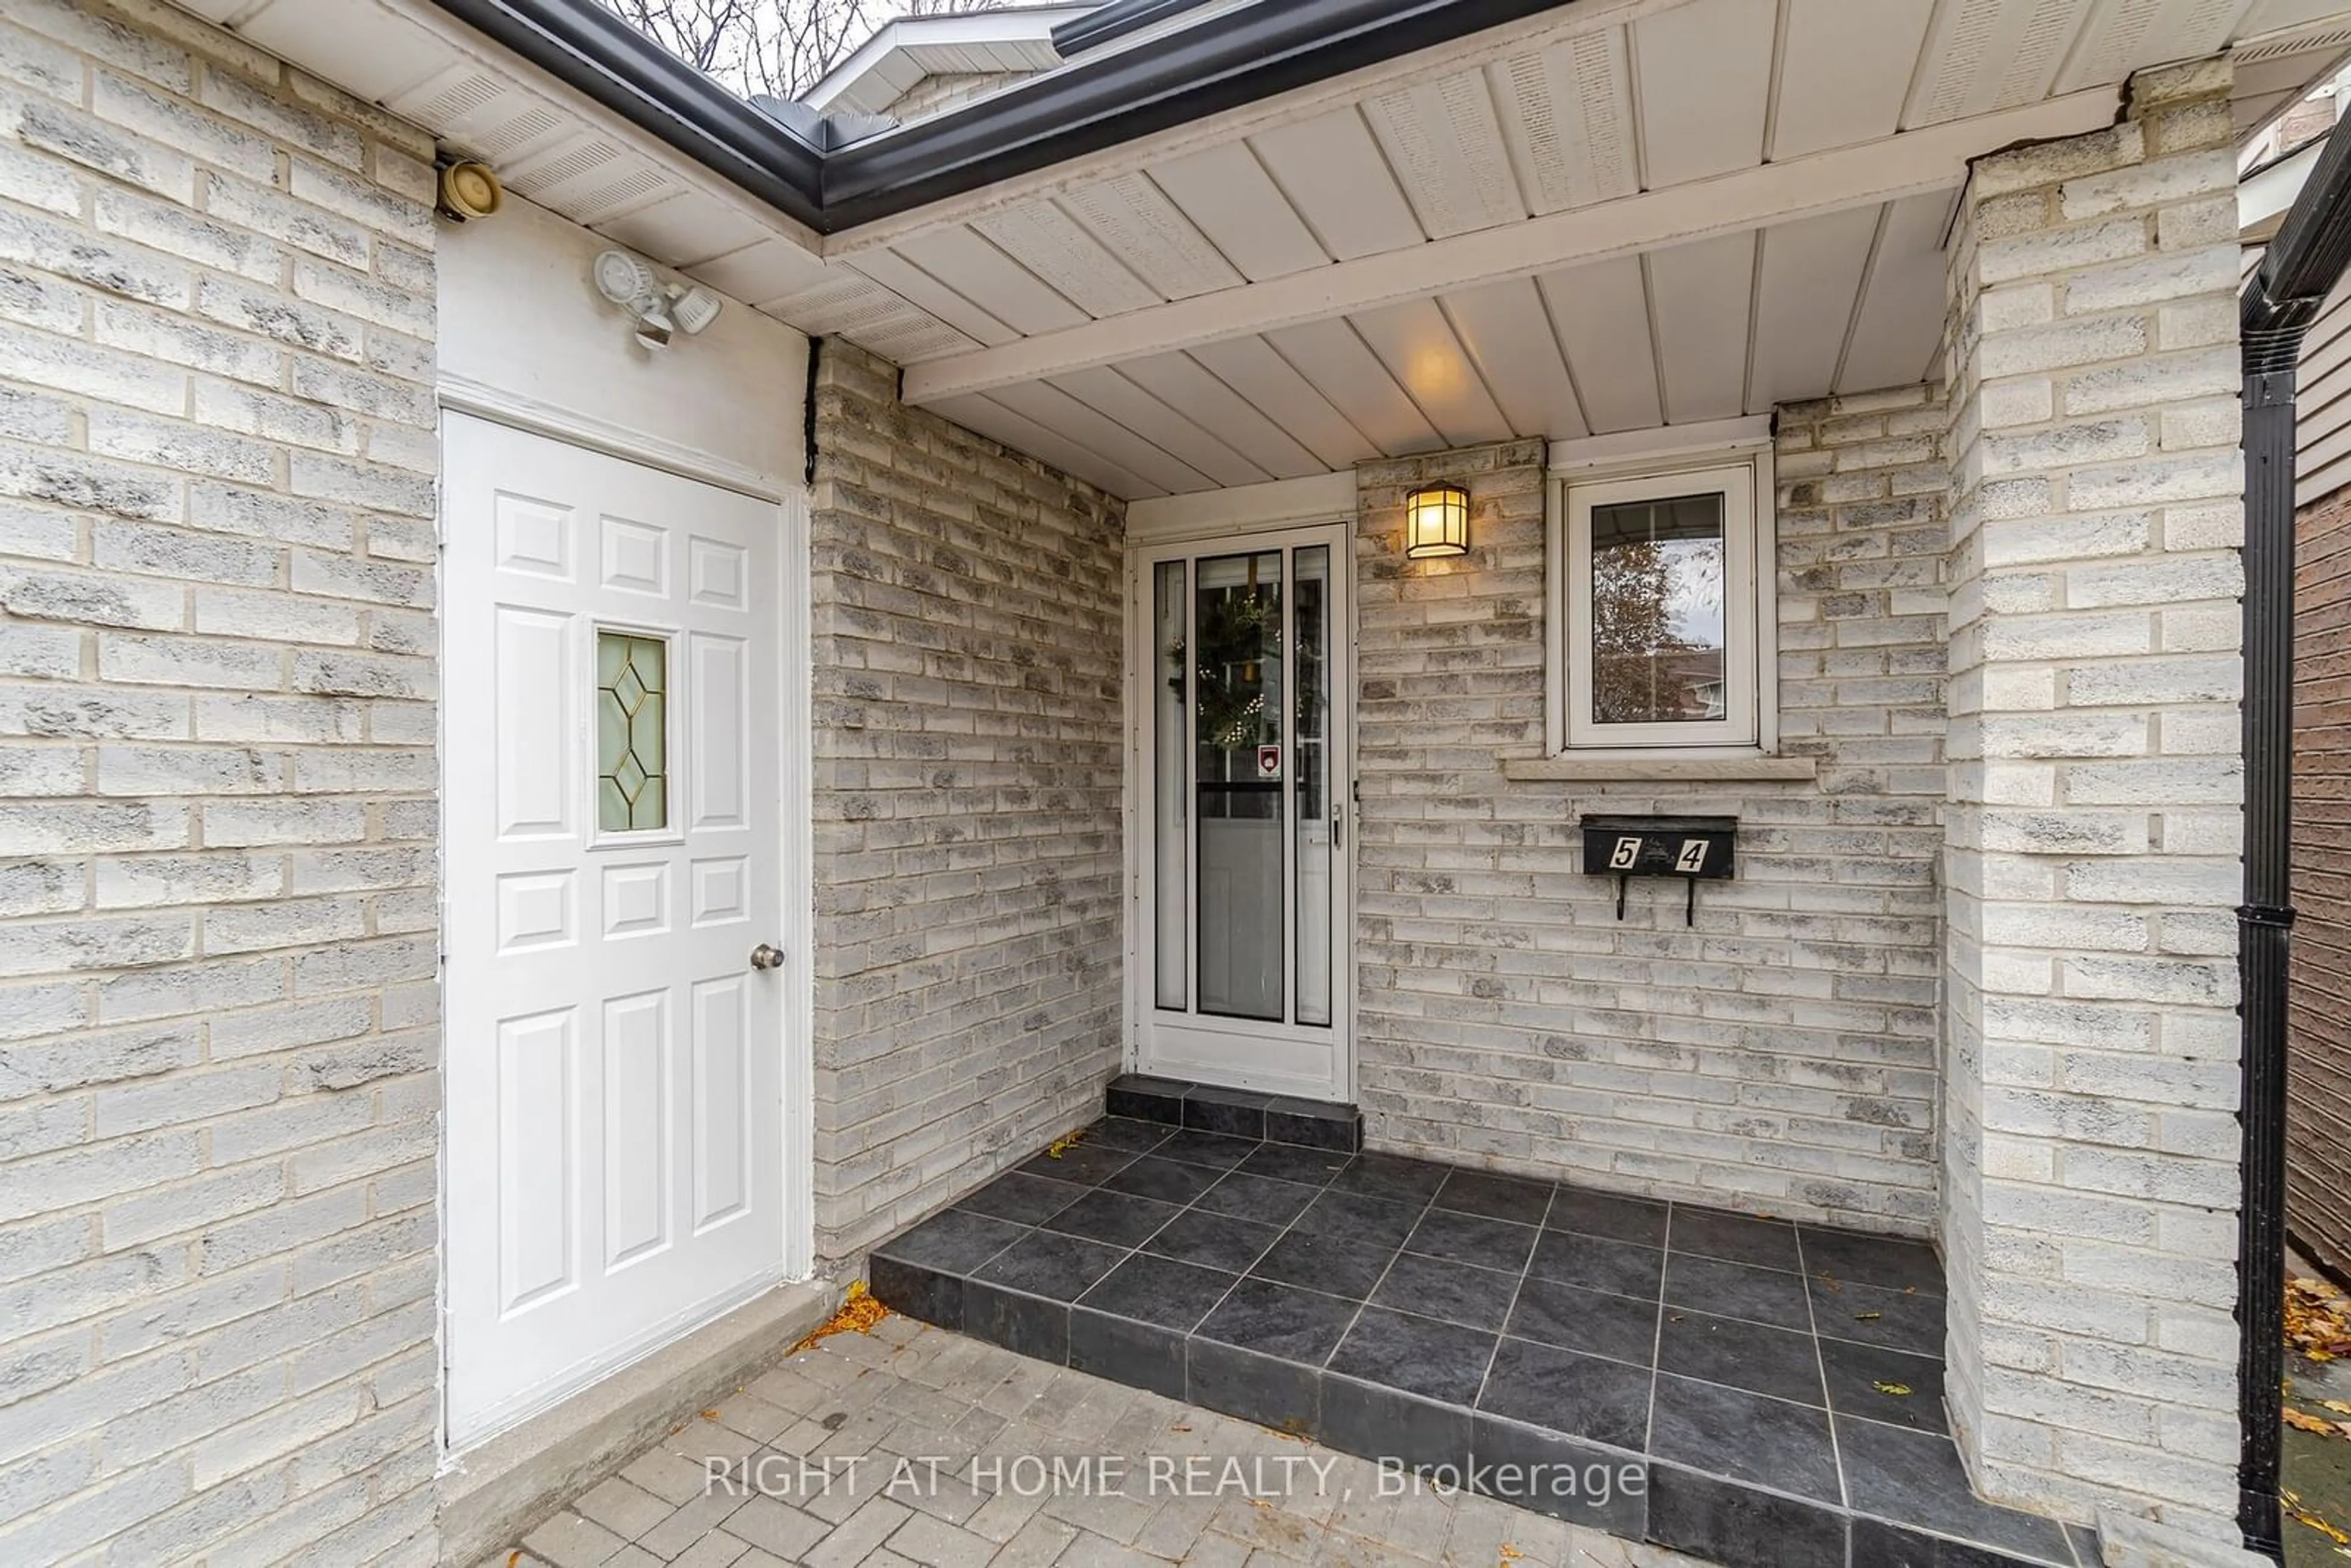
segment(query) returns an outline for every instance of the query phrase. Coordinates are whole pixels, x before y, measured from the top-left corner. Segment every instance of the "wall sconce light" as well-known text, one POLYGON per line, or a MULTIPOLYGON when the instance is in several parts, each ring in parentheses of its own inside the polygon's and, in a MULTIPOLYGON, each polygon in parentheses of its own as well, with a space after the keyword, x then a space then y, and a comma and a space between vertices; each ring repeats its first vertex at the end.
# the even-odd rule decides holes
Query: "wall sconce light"
POLYGON ((1466 489, 1457 485, 1444 484, 1415 489, 1406 497, 1406 556, 1413 560, 1458 557, 1468 552, 1468 512, 1469 497, 1466 489))

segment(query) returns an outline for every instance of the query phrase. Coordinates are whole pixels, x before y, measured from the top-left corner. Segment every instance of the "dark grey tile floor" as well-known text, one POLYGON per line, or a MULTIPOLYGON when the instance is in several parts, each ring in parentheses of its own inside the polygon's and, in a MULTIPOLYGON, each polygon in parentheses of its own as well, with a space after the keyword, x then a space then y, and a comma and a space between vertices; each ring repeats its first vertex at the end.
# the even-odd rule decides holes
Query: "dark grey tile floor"
POLYGON ((875 1250, 872 1288, 891 1307, 1020 1353, 1168 1395, 1370 1458, 1457 1469, 1471 1489, 1572 1521, 1730 1563, 1771 1568, 1985 1568, 2097 1562, 2088 1535, 1974 1499, 1946 1427, 1942 1404, 1943 1284, 1938 1260, 1918 1242, 1645 1200, 1401 1158, 1273 1144, 1113 1116, 1058 1157, 1041 1154, 875 1250))

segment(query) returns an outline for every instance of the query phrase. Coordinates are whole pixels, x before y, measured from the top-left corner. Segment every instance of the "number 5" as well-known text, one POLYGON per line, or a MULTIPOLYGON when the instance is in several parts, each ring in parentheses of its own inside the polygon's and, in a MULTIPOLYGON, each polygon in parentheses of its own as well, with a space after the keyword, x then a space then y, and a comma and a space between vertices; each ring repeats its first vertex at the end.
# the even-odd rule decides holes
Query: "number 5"
POLYGON ((1642 841, 1637 837, 1622 837, 1616 842, 1609 861, 1612 869, 1630 869, 1637 862, 1642 841))

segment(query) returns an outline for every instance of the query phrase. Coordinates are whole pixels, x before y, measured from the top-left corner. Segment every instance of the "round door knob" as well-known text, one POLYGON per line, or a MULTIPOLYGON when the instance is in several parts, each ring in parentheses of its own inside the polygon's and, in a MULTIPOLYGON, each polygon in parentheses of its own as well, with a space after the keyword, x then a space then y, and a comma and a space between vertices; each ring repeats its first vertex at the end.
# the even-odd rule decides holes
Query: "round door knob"
POLYGON ((762 943, 752 951, 749 960, 751 967, 757 970, 770 970, 779 967, 785 962, 785 955, 782 950, 772 945, 762 943))

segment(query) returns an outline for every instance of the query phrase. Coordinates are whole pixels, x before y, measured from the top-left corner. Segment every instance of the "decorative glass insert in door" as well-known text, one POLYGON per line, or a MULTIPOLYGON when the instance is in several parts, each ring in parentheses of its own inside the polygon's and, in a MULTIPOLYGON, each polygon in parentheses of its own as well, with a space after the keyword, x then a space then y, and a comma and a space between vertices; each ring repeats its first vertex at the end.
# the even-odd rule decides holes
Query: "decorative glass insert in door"
POLYGON ((598 819, 600 830, 612 833, 667 828, 668 770, 666 765, 666 640, 608 629, 597 630, 598 819))
POLYGON ((1194 910, 1198 1012, 1280 1022, 1284 1019, 1287 962, 1285 792, 1291 759, 1285 756, 1283 552, 1272 550, 1198 559, 1186 664, 1193 685, 1192 746, 1196 827, 1194 910))

